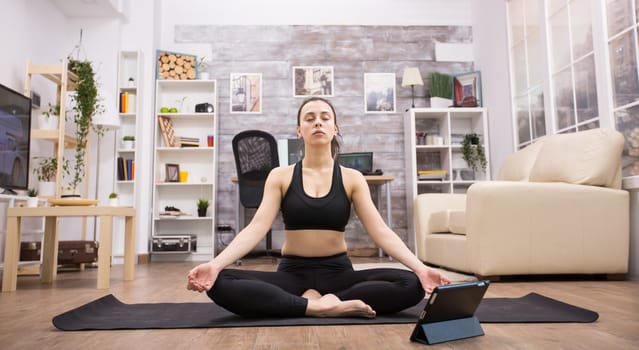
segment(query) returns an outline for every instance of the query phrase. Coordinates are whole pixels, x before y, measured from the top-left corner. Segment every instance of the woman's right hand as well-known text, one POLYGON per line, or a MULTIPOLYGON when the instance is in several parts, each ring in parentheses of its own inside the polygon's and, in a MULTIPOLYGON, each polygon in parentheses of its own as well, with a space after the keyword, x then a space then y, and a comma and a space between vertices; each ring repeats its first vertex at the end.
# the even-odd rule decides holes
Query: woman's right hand
POLYGON ((211 289, 215 282, 219 273, 219 269, 216 268, 216 267, 211 260, 210 262, 204 263, 197 266, 190 271, 187 276, 188 281, 187 284, 187 290, 191 290, 201 292, 207 291, 211 289))

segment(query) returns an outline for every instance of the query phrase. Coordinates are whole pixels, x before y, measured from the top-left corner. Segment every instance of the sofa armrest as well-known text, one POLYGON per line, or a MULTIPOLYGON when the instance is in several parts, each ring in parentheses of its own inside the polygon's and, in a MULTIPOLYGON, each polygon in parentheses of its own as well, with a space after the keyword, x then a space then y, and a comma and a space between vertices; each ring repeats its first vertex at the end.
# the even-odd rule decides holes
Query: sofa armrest
POLYGON ((425 261, 425 246, 426 236, 432 232, 429 231, 431 214, 434 213, 447 210, 464 210, 466 205, 466 194, 460 194, 424 193, 417 196, 415 200, 414 211, 415 241, 415 246, 417 255, 420 260, 425 261))
POLYGON ((529 274, 550 273, 610 273, 627 273, 629 245, 629 197, 626 191, 602 187, 561 183, 548 183, 493 181, 477 183, 471 186, 467 193, 466 222, 471 266, 478 275, 504 275, 524 272, 529 274))

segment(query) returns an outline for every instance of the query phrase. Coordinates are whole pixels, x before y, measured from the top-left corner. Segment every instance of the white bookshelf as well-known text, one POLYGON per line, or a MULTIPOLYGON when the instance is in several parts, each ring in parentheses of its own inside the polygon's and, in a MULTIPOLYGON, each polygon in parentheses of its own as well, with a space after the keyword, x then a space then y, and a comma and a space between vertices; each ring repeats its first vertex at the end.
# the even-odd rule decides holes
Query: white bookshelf
POLYGON ((218 131, 217 104, 217 88, 215 80, 156 80, 154 154, 153 209, 152 237, 194 235, 197 240, 197 249, 193 252, 151 252, 152 261, 205 261, 211 259, 214 253, 214 237, 216 225, 216 214, 215 209, 217 178, 217 150, 215 146, 218 131), (179 143, 172 146, 167 144, 158 122, 158 117, 169 117, 176 137, 187 137, 197 139, 197 147, 180 147, 179 143), (177 164, 181 172, 189 172, 185 182, 167 182, 166 171, 166 164, 177 164), (211 201, 206 217, 198 217, 196 204, 199 197, 211 201), (195 105, 207 102, 214 107, 214 112, 195 112, 195 105), (160 215, 167 207, 174 207, 179 209, 183 215, 176 217, 160 215), (162 107, 176 108, 177 112, 161 112, 162 107), (207 142, 208 136, 213 136, 214 146, 209 146, 207 142))

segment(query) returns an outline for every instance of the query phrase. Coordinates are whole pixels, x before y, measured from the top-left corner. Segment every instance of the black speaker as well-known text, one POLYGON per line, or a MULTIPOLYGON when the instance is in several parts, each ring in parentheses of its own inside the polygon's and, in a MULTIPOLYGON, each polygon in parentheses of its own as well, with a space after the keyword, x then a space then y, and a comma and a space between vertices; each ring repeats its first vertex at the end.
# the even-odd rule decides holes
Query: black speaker
POLYGON ((195 108, 195 112, 198 113, 213 113, 214 111, 214 107, 212 104, 208 103, 199 103, 201 104, 196 104, 195 108))

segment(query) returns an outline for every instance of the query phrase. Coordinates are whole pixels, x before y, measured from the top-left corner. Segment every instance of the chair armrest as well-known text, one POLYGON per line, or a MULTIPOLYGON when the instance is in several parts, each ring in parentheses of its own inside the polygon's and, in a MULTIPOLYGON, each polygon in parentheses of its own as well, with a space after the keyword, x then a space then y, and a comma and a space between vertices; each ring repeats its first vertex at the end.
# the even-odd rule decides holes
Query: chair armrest
POLYGON ((531 273, 574 273, 575 264, 581 264, 578 268, 593 274, 599 269, 606 269, 600 273, 627 272, 629 237, 629 196, 626 191, 602 187, 561 183, 491 181, 473 184, 467 192, 466 220, 470 259, 474 272, 481 275, 508 274, 514 271, 531 273))
POLYGON ((437 212, 445 210, 464 210, 466 203, 466 194, 461 194, 424 193, 417 196, 415 200, 414 207, 415 244, 417 256, 424 261, 425 259, 425 244, 426 236, 431 233, 429 229, 430 225, 430 218, 431 214, 437 212))

